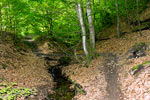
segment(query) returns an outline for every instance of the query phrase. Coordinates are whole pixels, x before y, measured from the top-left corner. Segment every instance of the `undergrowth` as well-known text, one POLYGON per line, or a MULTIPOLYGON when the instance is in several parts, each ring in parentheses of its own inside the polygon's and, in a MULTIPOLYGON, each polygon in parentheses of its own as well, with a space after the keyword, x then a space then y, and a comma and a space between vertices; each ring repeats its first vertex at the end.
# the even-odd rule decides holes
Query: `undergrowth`
POLYGON ((29 96, 32 95, 36 95, 37 93, 37 91, 33 88, 29 88, 17 87, 17 84, 15 83, 6 83, 8 84, 4 83, 0 83, 0 100, 16 100, 17 98, 24 97, 24 98, 29 96))

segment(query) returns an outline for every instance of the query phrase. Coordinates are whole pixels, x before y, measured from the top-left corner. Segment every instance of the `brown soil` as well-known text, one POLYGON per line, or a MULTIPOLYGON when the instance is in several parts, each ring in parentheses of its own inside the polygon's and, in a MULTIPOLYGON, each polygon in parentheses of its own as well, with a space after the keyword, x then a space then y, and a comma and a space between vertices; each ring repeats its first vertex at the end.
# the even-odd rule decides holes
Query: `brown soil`
MULTIPOLYGON (((95 58, 91 63, 88 68, 83 67, 85 62, 81 64, 74 64, 67 66, 63 67, 62 71, 64 75, 66 75, 70 79, 81 85, 86 92, 86 94, 78 94, 74 97, 78 100, 150 100, 150 79, 149 81, 150 74, 150 70, 149 66, 140 71, 136 76, 129 73, 131 68, 136 65, 140 64, 146 61, 150 61, 150 53, 148 49, 147 56, 133 59, 127 60, 128 54, 127 56, 127 51, 134 45, 138 43, 145 42, 150 47, 150 30, 146 30, 141 32, 144 36, 140 37, 138 32, 132 33, 128 33, 124 36, 118 39, 114 37, 114 35, 111 36, 111 39, 97 43, 97 51, 104 55, 95 58)), ((44 59, 38 57, 32 53, 30 49, 24 48, 20 48, 20 46, 27 47, 23 44, 20 44, 18 49, 14 44, 13 39, 11 35, 7 35, 6 40, 4 41, 0 41, 0 83, 13 83, 11 82, 17 83, 17 87, 30 87, 28 88, 35 87, 38 91, 38 96, 30 99, 33 100, 40 100, 44 99, 47 94, 53 92, 52 89, 54 85, 52 78, 46 69, 46 63, 44 59)), ((46 43, 38 46, 40 51, 41 52, 46 54, 51 53, 59 48, 53 48, 54 50, 48 50, 50 45, 46 43)), ((111 33, 115 34, 115 30, 111 30, 111 33)), ((56 63, 54 60, 54 66, 56 63)))
POLYGON ((117 53, 119 55, 125 55, 125 54, 129 49, 130 48, 134 45, 139 43, 144 42, 149 44, 150 42, 150 31, 148 30, 144 30, 146 31, 142 31, 143 36, 141 37, 140 38, 139 32, 131 33, 129 33, 124 36, 120 38, 119 39, 114 37, 109 40, 105 41, 104 41, 101 43, 97 43, 97 52, 108 52, 117 53))
POLYGON ((116 55, 109 53, 105 54, 104 53, 103 59, 104 57, 104 61, 103 66, 104 64, 103 69, 103 70, 105 74, 105 78, 107 83, 107 85, 106 89, 108 93, 107 96, 108 100, 122 100, 122 94, 120 89, 120 85, 118 80, 118 76, 119 66, 117 65, 118 59, 116 55))
MULTIPOLYGON (((53 93, 52 88, 54 84, 52 78, 46 69, 46 64, 44 60, 38 57, 34 54, 33 54, 29 48, 17 48, 15 44, 14 46, 14 38, 10 35, 9 34, 11 33, 7 33, 7 35, 10 38, 6 37, 5 41, 0 41, 0 83, 17 83, 18 88, 19 87, 32 88, 36 88, 38 91, 38 96, 31 99, 41 100, 49 93, 53 93)), ((25 44, 21 43, 17 44, 20 45, 22 45, 22 47, 25 47, 25 44)))
POLYGON ((120 82, 122 86, 121 88, 125 97, 123 100, 150 100, 150 78, 149 80, 150 76, 150 66, 147 67, 142 70, 136 75, 132 75, 129 73, 132 67, 136 65, 140 64, 146 61, 150 61, 150 57, 148 54, 147 56, 139 58, 137 58, 129 60, 123 65, 119 74, 120 78, 120 82))
POLYGON ((133 66, 140 64, 146 61, 150 61, 149 56, 150 53, 148 49, 147 54, 147 56, 133 59, 127 60, 128 54, 127 56, 127 51, 134 45, 139 43, 144 42, 149 46, 150 40, 150 30, 145 30, 147 31, 142 31, 143 35, 143 37, 139 36, 138 32, 130 34, 127 34, 123 37, 119 39, 115 38, 110 39, 97 44, 97 49, 99 53, 100 51, 103 55, 93 60, 88 68, 83 67, 84 64, 74 64, 63 68, 63 73, 71 79, 80 84, 84 87, 83 88, 87 93, 86 95, 78 94, 75 98, 78 100, 150 100, 150 94, 149 90, 150 86, 149 74, 150 70, 149 67, 141 71, 137 77, 133 75, 130 75, 130 71, 133 66), (108 55, 110 54, 114 54, 112 56, 108 55))

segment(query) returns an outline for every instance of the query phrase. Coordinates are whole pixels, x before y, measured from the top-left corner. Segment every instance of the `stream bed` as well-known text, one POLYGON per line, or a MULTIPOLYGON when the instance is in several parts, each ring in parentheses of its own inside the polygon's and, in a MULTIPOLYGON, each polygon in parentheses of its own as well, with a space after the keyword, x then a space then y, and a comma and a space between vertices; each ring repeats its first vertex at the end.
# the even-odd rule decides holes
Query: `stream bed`
MULTIPOLYGON (((48 100, 72 100, 74 98, 75 94, 76 94, 75 89, 69 88, 74 84, 70 81, 72 80, 70 80, 62 74, 62 72, 61 68, 66 66, 69 65, 69 64, 71 60, 69 57, 61 57, 58 59, 54 59, 49 56, 52 56, 48 54, 44 54, 39 51, 38 48, 37 44, 33 41, 26 41, 29 46, 32 50, 33 53, 40 57, 46 59, 44 60, 50 64, 52 60, 56 60, 58 64, 54 66, 48 65, 49 69, 48 67, 48 71, 53 78, 53 80, 56 84, 53 89, 54 93, 55 94, 49 94, 48 96, 48 100)), ((55 55, 54 53, 53 55, 55 55)))
POLYGON ((62 75, 61 70, 62 69, 54 67, 50 69, 49 68, 49 73, 52 73, 53 75, 54 82, 56 82, 56 86, 52 89, 56 92, 53 94, 48 95, 49 99, 50 100, 72 100, 74 98, 75 94, 75 90, 70 88, 70 87, 72 84, 72 82, 68 80, 65 76, 62 75))

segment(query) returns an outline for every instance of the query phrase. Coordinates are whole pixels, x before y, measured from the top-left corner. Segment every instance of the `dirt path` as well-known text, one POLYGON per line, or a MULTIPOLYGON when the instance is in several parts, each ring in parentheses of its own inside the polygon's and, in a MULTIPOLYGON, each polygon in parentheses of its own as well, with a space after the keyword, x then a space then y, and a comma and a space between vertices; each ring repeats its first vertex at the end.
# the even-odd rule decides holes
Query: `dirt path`
MULTIPOLYGON (((121 91, 119 87, 121 87, 118 85, 120 85, 118 81, 118 71, 119 73, 118 69, 119 67, 117 63, 118 62, 117 59, 118 59, 116 55, 111 53, 101 53, 103 54, 99 54, 104 58, 103 66, 101 70, 103 71, 107 86, 106 87, 106 92, 105 97, 104 95, 105 100, 123 100, 121 99, 122 95, 121 91)), ((41 53, 40 52, 37 47, 36 43, 33 41, 31 42, 30 42, 33 47, 33 52, 38 55, 42 57, 48 57, 51 55, 45 55, 41 53)))
POLYGON ((118 59, 116 55, 111 53, 105 53, 107 54, 103 54, 104 58, 103 66, 104 64, 103 69, 104 73, 107 84, 106 90, 108 94, 105 96, 109 99, 107 100, 122 100, 121 97, 122 99, 122 94, 120 89, 120 85, 118 81, 118 76, 119 78, 118 74, 119 70, 119 65, 117 63, 117 59, 118 59))

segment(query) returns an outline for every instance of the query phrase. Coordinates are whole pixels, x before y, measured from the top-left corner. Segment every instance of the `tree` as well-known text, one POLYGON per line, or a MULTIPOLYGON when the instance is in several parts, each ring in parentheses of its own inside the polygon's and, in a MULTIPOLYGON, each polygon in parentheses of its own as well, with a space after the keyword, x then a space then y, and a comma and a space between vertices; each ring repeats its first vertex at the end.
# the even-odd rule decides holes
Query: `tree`
POLYGON ((86 37, 87 39, 86 35, 87 35, 84 21, 83 17, 83 13, 81 5, 81 0, 80 3, 76 2, 76 11, 78 16, 78 20, 79 19, 82 32, 82 39, 83 49, 86 56, 88 58, 89 55, 87 47, 87 41, 86 37))
POLYGON ((95 48, 95 30, 92 16, 91 2, 90 0, 87 0, 87 15, 89 28, 90 34, 90 43, 92 47, 93 51, 95 48))
POLYGON ((137 19, 139 28, 139 32, 140 36, 142 36, 141 27, 140 21, 139 8, 139 0, 136 0, 137 6, 137 19))
POLYGON ((127 21, 128 26, 130 22, 129 21, 129 16, 128 7, 127 0, 124 0, 125 8, 127 21))
POLYGON ((120 25, 120 20, 119 13, 118 0, 116 0, 115 4, 116 2, 115 6, 116 4, 116 9, 117 21, 117 34, 119 38, 121 36, 120 25))
MULTIPOLYGON (((146 4, 150 2, 149 0, 115 0, 117 1, 111 0, 57 0, 0 0, 0 23, 1 27, 0 29, 5 33, 10 32, 17 35, 18 36, 23 36, 31 34, 31 35, 34 34, 35 38, 42 37, 57 41, 59 43, 61 43, 67 45, 65 46, 71 48, 73 52, 75 47, 81 40, 83 43, 83 48, 86 55, 86 56, 91 54, 89 47, 90 47, 95 50, 95 37, 97 37, 97 40, 102 40, 98 38, 103 38, 110 35, 106 33, 104 37, 102 30, 106 30, 116 21, 117 25, 117 36, 120 37, 121 35, 121 27, 120 25, 122 16, 126 16, 130 18, 133 23, 135 22, 135 15, 137 16, 138 24, 140 31, 141 31, 141 27, 139 19, 139 14, 145 6, 146 4), (73 1, 76 1, 76 11, 74 7, 75 2, 73 1), (88 43, 88 38, 89 40, 89 46, 88 43)), ((141 36, 141 32, 140 33, 141 36)))

